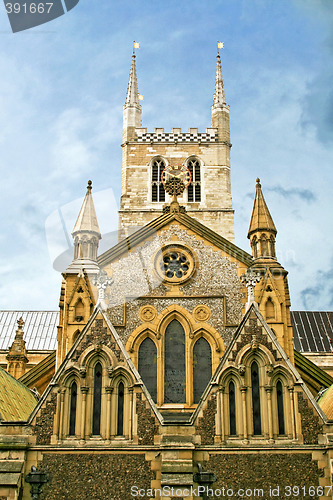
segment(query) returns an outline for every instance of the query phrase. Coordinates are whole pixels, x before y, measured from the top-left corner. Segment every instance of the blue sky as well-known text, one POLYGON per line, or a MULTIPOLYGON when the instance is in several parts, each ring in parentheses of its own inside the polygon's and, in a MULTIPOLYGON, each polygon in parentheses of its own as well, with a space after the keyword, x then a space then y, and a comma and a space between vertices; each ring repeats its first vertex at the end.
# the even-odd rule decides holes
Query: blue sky
POLYGON ((62 275, 52 267, 53 260, 62 248, 64 233, 56 222, 60 209, 68 234, 72 229, 88 179, 92 178, 97 211, 102 232, 113 231, 117 218, 116 209, 120 196, 121 168, 122 106, 125 100, 133 40, 141 42, 137 57, 139 90, 143 95, 143 126, 149 128, 198 127, 201 132, 210 124, 210 109, 214 89, 216 40, 224 41, 222 61, 226 98, 230 108, 232 152, 232 190, 235 213, 236 244, 250 251, 246 236, 253 202, 256 176, 260 177, 265 197, 278 230, 277 245, 278 259, 289 272, 292 309, 333 310, 332 186, 333 124, 333 3, 322 0, 274 0, 144 1, 80 0, 79 4, 67 14, 43 26, 13 35, 4 8, 0 12, 0 63, 2 69, 0 83, 0 163, 2 183, 0 205, 2 217, 0 287, 0 309, 57 309, 62 275))

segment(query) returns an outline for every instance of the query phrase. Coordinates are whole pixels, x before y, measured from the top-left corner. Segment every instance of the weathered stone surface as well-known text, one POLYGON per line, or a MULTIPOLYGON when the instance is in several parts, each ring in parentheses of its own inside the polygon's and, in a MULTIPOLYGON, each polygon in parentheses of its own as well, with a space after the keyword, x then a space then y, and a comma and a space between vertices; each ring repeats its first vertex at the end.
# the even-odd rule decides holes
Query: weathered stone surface
POLYGON ((36 444, 50 444, 53 431, 53 423, 55 412, 56 414, 57 397, 56 393, 52 393, 50 399, 46 403, 45 407, 41 408, 41 414, 36 418, 36 422, 33 428, 33 433, 37 435, 36 444))
MULTIPOLYGON (((209 461, 204 463, 204 470, 215 473, 218 479, 214 486, 215 490, 223 487, 235 490, 233 498, 241 498, 236 494, 240 488, 247 489, 263 488, 264 494, 261 498, 271 498, 269 492, 271 487, 273 488, 280 487, 280 494, 275 498, 287 498, 284 488, 290 486, 306 487, 306 492, 308 487, 313 486, 315 487, 319 485, 319 478, 324 476, 323 470, 318 468, 317 462, 312 460, 311 453, 292 454, 255 453, 243 454, 238 453, 230 454, 211 454, 209 461)), ((301 489, 298 498, 313 499, 317 499, 320 497, 309 495, 303 496, 301 489)), ((247 496, 247 498, 258 498, 260 495, 254 496, 247 496)))
POLYGON ((136 407, 138 422, 138 436, 139 444, 144 445, 154 444, 154 437, 158 432, 158 425, 156 424, 156 420, 151 410, 146 406, 146 402, 142 400, 142 394, 138 393, 136 396, 136 407))
MULTIPOLYGON (((123 500, 131 498, 131 486, 136 485, 140 488, 146 489, 150 487, 151 482, 154 478, 154 474, 151 470, 150 465, 142 454, 95 454, 82 452, 77 454, 45 453, 42 461, 37 466, 49 474, 50 480, 44 487, 40 500, 123 500)), ((147 495, 139 498, 148 499, 147 495)))
POLYGON ((203 411, 203 415, 200 419, 196 427, 197 428, 197 432, 201 437, 201 445, 207 445, 214 444, 215 430, 215 419, 217 403, 216 402, 216 394, 212 394, 210 398, 207 403, 207 405, 203 411))
POLYGON ((310 406, 310 402, 303 397, 302 393, 297 393, 298 397, 298 405, 301 418, 303 439, 305 444, 318 444, 318 434, 321 434, 323 431, 323 423, 319 415, 315 413, 314 409, 310 406))

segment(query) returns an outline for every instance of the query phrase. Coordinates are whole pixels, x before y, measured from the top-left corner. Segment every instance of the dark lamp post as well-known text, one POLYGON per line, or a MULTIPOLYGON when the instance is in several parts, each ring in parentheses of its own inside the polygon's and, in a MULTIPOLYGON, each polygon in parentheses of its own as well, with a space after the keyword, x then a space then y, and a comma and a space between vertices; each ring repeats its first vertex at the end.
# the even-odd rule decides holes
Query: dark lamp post
POLYGON ((214 473, 210 472, 206 472, 202 470, 202 466, 200 462, 197 465, 199 472, 195 473, 193 477, 194 482, 195 482, 200 486, 204 486, 205 490, 202 496, 203 500, 207 500, 208 499, 207 490, 213 483, 217 481, 217 477, 214 473))
POLYGON ((32 465, 31 470, 32 471, 26 475, 25 481, 31 485, 30 490, 31 495, 33 500, 38 500, 39 496, 42 492, 42 485, 46 483, 49 479, 47 474, 41 471, 38 471, 36 467, 32 465))

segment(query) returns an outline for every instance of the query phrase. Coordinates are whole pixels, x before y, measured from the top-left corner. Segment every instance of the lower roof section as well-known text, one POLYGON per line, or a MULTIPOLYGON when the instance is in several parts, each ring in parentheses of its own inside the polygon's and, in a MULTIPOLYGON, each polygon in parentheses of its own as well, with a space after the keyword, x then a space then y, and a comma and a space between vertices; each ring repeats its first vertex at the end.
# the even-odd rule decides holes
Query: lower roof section
POLYGON ((59 323, 59 311, 0 311, 0 350, 6 350, 10 347, 14 340, 16 331, 18 327, 17 322, 21 317, 25 323, 23 327, 24 335, 24 339, 26 343, 26 347, 28 351, 35 350, 40 351, 55 350, 57 343, 57 327, 59 323))

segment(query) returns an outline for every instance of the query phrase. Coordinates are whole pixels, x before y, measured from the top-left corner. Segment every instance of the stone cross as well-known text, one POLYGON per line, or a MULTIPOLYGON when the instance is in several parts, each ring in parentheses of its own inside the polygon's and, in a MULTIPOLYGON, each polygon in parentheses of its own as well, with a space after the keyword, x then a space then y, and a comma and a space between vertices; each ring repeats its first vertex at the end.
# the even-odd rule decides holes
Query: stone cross
POLYGON ((107 287, 112 285, 114 281, 111 277, 108 277, 106 271, 101 269, 98 274, 94 276, 92 280, 92 284, 97 287, 98 291, 98 304, 100 304, 104 310, 105 309, 108 308, 107 307, 105 303, 105 291, 107 287))
POLYGON ((246 284, 248 291, 248 300, 245 309, 248 310, 252 303, 256 304, 255 299, 254 293, 254 289, 256 285, 256 283, 260 282, 261 278, 260 272, 256 272, 254 269, 248 268, 245 274, 244 272, 240 277, 241 282, 246 284))

